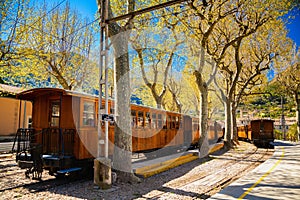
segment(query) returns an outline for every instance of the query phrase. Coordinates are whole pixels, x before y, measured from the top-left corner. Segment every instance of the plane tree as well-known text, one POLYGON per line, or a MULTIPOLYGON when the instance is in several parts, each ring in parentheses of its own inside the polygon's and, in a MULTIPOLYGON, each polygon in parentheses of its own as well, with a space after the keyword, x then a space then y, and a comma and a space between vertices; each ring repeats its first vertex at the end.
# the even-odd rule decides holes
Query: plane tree
POLYGON ((251 1, 252 2, 244 1, 246 2, 239 1, 239 7, 236 7, 238 11, 224 19, 219 20, 218 24, 215 28, 213 33, 205 49, 208 54, 214 57, 214 59, 217 63, 220 74, 214 77, 221 77, 221 80, 224 80, 223 86, 225 86, 225 90, 221 91, 221 95, 224 102, 225 112, 225 143, 230 147, 233 133, 232 126, 232 104, 237 84, 243 68, 243 63, 241 62, 240 47, 242 46, 245 39, 255 33, 260 31, 263 25, 271 22, 284 13, 283 10, 287 11, 289 9, 283 5, 277 5, 277 2, 273 1, 266 1, 266 4, 261 4, 261 2, 251 1), (266 7, 271 8, 273 9, 266 9, 266 7))
POLYGON ((0 3, 0 77, 1 83, 17 84, 19 81, 18 77, 11 76, 12 71, 11 68, 14 64, 12 63, 17 59, 21 58, 24 56, 19 47, 25 44, 23 39, 29 30, 21 26, 26 22, 31 15, 32 9, 33 8, 29 5, 29 1, 21 1, 5 0, 1 0, 0 3))
MULTIPOLYGON (((203 157, 207 155, 209 150, 208 143, 208 96, 210 88, 213 86, 213 79, 217 72, 219 64, 227 48, 231 46, 234 41, 222 41, 216 36, 213 39, 213 35, 217 34, 216 29, 221 21, 225 21, 237 12, 243 1, 238 1, 234 3, 231 1, 214 2, 210 1, 190 1, 187 6, 187 10, 181 14, 176 16, 180 19, 182 25, 186 27, 186 31, 187 37, 192 41, 188 44, 191 46, 191 58, 194 62, 194 69, 192 73, 195 77, 195 81, 198 88, 200 102, 199 103, 199 123, 201 136, 199 142, 200 151, 199 156, 203 157), (224 44, 226 42, 226 45, 221 46, 220 44, 224 44)), ((228 27, 229 29, 230 23, 228 27)))
MULTIPOLYGON (((115 111, 115 116, 114 143, 113 166, 117 173, 119 181, 130 182, 135 182, 140 180, 132 173, 132 165, 131 161, 132 149, 132 134, 130 106, 131 87, 130 80, 129 51, 129 39, 134 23, 133 18, 131 18, 118 21, 113 21, 108 24, 108 37, 113 48, 114 69, 115 111)), ((108 7, 101 0, 97 0, 99 10, 108 11, 107 15, 109 19, 135 10, 139 8, 138 1, 133 0, 115 1, 110 1, 107 3, 108 7)))
POLYGON ((79 14, 79 13, 71 9, 69 3, 60 6, 50 12, 48 10, 48 5, 46 2, 36 7, 34 15, 38 17, 31 19, 36 22, 28 27, 27 23, 23 26, 28 28, 30 32, 26 36, 26 45, 23 50, 27 52, 29 56, 22 63, 29 69, 31 73, 37 81, 47 80, 57 86, 70 90, 81 89, 85 80, 93 80, 90 75, 96 74, 90 72, 95 71, 95 65, 91 61, 92 48, 94 48, 95 38, 96 31, 93 26, 87 25, 88 19, 83 20, 79 14))
POLYGON ((169 74, 171 73, 171 69, 174 64, 174 60, 177 57, 176 52, 178 48, 183 41, 178 38, 179 33, 177 25, 177 22, 172 23, 162 22, 160 21, 155 25, 162 28, 146 28, 142 29, 141 26, 135 30, 131 42, 132 47, 136 52, 136 59, 132 60, 137 62, 133 64, 138 65, 142 74, 142 78, 145 84, 149 89, 156 103, 157 108, 162 108, 163 104, 163 100, 167 92, 168 88, 168 83, 167 85, 169 74), (163 28, 165 24, 167 28, 163 28))
POLYGON ((300 50, 296 51, 294 47, 290 52, 291 57, 289 59, 285 59, 280 63, 284 65, 284 67, 281 71, 276 78, 276 80, 280 82, 282 87, 286 94, 287 94, 294 98, 294 102, 296 106, 296 114, 297 126, 298 142, 300 139, 300 50))
MULTIPOLYGON (((236 119, 236 110, 243 97, 250 95, 253 95, 253 89, 257 88, 260 85, 268 83, 266 78, 268 70, 278 68, 281 66, 276 61, 279 55, 286 56, 287 51, 291 46, 291 42, 286 36, 286 31, 282 22, 278 20, 276 20, 271 23, 265 24, 260 30, 246 38, 244 38, 240 46, 234 46, 232 49, 232 53, 227 58, 227 65, 233 64, 226 69, 232 70, 230 74, 234 74, 233 71, 236 68, 241 69, 240 74, 236 81, 236 86, 235 86, 231 101, 232 137, 237 140, 236 119), (235 67, 239 65, 241 67, 235 67)), ((233 80, 229 73, 226 73, 224 80, 227 86, 229 81, 233 80)), ((228 87, 223 89, 223 91, 227 91, 228 87)), ((216 85, 222 85, 221 83, 216 85)))

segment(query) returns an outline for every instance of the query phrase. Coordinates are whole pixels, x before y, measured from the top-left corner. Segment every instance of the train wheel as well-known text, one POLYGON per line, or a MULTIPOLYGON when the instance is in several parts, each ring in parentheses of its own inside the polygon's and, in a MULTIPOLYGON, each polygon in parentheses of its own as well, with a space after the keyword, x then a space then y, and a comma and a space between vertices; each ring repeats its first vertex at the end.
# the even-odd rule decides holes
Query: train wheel
POLYGON ((33 179, 36 180, 41 180, 42 176, 42 171, 38 169, 33 169, 33 179))

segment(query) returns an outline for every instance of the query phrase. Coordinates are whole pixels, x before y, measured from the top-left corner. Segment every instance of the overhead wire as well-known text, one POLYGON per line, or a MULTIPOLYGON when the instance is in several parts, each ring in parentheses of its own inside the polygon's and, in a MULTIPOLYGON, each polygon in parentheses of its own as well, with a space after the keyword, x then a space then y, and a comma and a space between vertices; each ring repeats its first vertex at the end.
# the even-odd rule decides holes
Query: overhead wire
MULTIPOLYGON (((56 9, 63 3, 67 0, 63 0, 55 6, 46 13, 41 17, 36 20, 37 21, 32 22, 29 26, 30 26, 38 22, 42 19, 47 15, 56 9)), ((23 24, 26 26, 27 26, 29 25, 23 24)), ((21 32, 22 33, 25 31, 21 32)))
MULTIPOLYGON (((67 37, 90 25, 96 22, 99 18, 91 22, 90 22, 76 30, 69 34, 63 37, 60 37, 56 35, 50 33, 40 29, 36 27, 34 27, 34 23, 35 24, 55 10, 59 8, 58 7, 62 5, 66 0, 62 0, 62 1, 46 13, 33 22, 29 24, 26 24, 22 22, 19 22, 21 24, 25 27, 29 27, 30 28, 48 35, 53 37, 58 40, 61 40, 67 43, 72 46, 80 49, 84 51, 88 51, 85 49, 83 49, 83 48, 76 45, 72 44, 66 40, 64 39, 67 37)), ((19 33, 21 34, 26 30, 23 30, 19 33)), ((11 19, 14 20, 16 23, 17 21, 15 19, 11 19)))
MULTIPOLYGON (((59 6, 63 4, 66 0, 62 0, 62 1, 38 19, 28 25, 22 23, 23 25, 44 33, 57 39, 58 40, 62 40, 70 45, 71 45, 84 51, 87 51, 81 47, 77 46, 78 45, 71 44, 65 39, 68 37, 91 25, 100 20, 100 17, 98 17, 94 20, 85 24, 85 25, 80 27, 72 32, 68 34, 63 37, 60 37, 47 32, 44 32, 44 30, 42 30, 33 26, 33 24, 37 23, 38 22, 50 13, 57 9, 59 6)), ((180 11, 168 13, 162 15, 150 17, 139 20, 138 19, 135 23, 143 24, 145 21, 152 21, 152 20, 173 15, 179 19, 180 20, 178 17, 178 15, 186 12, 192 9, 190 8, 185 9, 180 11)), ((169 7, 168 9, 167 7, 166 9, 170 11, 169 7)), ((108 45, 111 46, 111 45, 112 44, 108 45)))

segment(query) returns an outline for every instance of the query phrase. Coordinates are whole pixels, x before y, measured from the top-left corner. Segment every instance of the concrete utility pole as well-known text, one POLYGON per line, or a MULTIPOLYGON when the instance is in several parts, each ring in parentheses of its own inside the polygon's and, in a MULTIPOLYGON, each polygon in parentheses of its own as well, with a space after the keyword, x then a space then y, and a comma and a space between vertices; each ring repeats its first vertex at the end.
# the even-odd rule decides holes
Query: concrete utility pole
POLYGON ((105 107, 104 116, 108 116, 108 52, 109 48, 108 39, 108 27, 109 23, 118 21, 130 18, 149 12, 181 3, 188 0, 174 0, 153 6, 143 9, 135 11, 119 16, 109 19, 108 16, 108 8, 109 0, 97 0, 98 8, 101 17, 100 20, 100 29, 101 27, 100 36, 100 46, 99 79, 99 86, 98 109, 98 144, 97 157, 94 161, 94 183, 98 185, 102 189, 107 189, 111 187, 111 162, 108 156, 108 120, 104 120, 105 126, 105 140, 103 140, 102 129, 102 117, 103 113, 102 104, 102 95, 103 83, 105 86, 105 107), (103 81, 103 69, 105 69, 105 77, 103 81), (103 147, 104 143, 106 145, 103 152, 103 147), (102 157, 104 153, 105 157, 102 157))
POLYGON ((100 29, 101 27, 100 36, 100 47, 99 80, 99 86, 98 109, 98 144, 97 157, 94 161, 94 183, 102 189, 107 189, 111 188, 112 181, 111 174, 111 161, 108 157, 108 119, 104 119, 105 128, 105 132, 104 136, 105 140, 103 140, 102 131, 102 113, 105 115, 103 116, 108 117, 108 52, 109 48, 108 43, 108 23, 106 23, 108 16, 108 0, 98 0, 98 7, 100 6, 99 10, 101 18, 100 21, 100 29), (102 95, 103 83, 105 88, 105 109, 103 113, 102 105, 102 95), (103 69, 105 69, 105 75, 103 81, 103 69), (103 151, 103 145, 105 145, 104 152, 103 151))

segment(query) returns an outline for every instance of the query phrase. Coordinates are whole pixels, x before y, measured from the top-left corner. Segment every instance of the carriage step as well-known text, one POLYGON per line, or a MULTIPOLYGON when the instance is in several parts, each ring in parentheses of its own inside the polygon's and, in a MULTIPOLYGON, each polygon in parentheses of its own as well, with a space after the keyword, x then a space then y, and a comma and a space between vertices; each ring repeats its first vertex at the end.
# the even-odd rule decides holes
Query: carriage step
POLYGON ((18 166, 22 169, 30 168, 33 167, 33 161, 30 161, 18 160, 18 166))
POLYGON ((74 172, 79 171, 83 168, 67 168, 69 169, 65 169, 57 171, 58 174, 65 174, 74 172))
POLYGON ((71 156, 64 156, 50 155, 42 155, 42 159, 54 160, 69 159, 74 158, 71 156))

